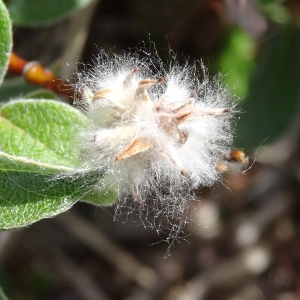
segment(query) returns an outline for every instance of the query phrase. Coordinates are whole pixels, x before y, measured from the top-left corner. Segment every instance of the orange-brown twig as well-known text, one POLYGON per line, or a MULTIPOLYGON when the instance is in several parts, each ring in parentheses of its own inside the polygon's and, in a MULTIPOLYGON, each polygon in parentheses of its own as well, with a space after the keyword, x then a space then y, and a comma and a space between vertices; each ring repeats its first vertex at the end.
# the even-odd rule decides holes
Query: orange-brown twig
POLYGON ((18 56, 14 53, 11 53, 10 57, 9 66, 9 71, 15 73, 23 75, 28 82, 38 85, 42 86, 47 89, 55 92, 64 96, 73 101, 73 97, 74 93, 72 86, 66 82, 62 80, 57 78, 50 70, 44 68, 39 62, 33 61, 29 62, 18 56))

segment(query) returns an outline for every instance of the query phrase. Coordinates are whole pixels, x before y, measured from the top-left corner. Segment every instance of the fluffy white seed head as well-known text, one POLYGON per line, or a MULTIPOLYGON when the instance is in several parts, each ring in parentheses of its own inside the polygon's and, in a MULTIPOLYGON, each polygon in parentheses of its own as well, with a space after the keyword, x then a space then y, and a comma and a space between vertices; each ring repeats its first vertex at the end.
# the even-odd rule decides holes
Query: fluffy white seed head
POLYGON ((187 209, 195 189, 202 186, 210 186, 221 179, 219 164, 225 164, 232 145, 232 128, 234 111, 228 91, 221 84, 219 78, 209 80, 206 70, 201 63, 191 65, 179 66, 174 60, 166 66, 156 57, 143 59, 134 54, 113 55, 101 52, 93 69, 82 73, 79 79, 77 105, 82 107, 92 122, 92 129, 81 134, 82 161, 90 168, 104 168, 108 171, 105 183, 100 182, 99 187, 104 189, 104 184, 115 184, 120 192, 120 200, 131 194, 138 208, 147 214, 150 206, 153 213, 154 223, 161 230, 161 218, 166 219, 171 229, 172 237, 176 236, 186 221, 187 209), (200 66, 200 73, 196 70, 200 66))

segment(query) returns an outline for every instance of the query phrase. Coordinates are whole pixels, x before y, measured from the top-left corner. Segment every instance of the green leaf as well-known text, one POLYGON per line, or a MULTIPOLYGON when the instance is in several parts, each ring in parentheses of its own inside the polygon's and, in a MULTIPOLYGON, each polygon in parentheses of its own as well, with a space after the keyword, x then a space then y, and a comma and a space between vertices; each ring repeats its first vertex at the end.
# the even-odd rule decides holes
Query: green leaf
POLYGON ((223 80, 237 96, 243 98, 247 95, 248 91, 250 75, 254 68, 254 58, 255 44, 253 38, 243 30, 237 27, 233 27, 229 33, 224 50, 223 50, 219 59, 219 68, 223 75, 223 80))
MULTIPOLYGON (((77 132, 86 129, 90 124, 87 118, 80 112, 66 104, 50 100, 36 100, 30 99, 13 101, 1 107, 0 112, 0 157, 0 228, 10 228, 28 225, 43 218, 54 216, 66 210, 88 193, 93 194, 92 190, 104 175, 104 170, 79 170, 79 150, 77 138, 77 132)), ((86 199, 92 199, 91 203, 104 204, 113 203, 117 197, 113 197, 113 190, 105 193, 97 192, 99 196, 96 202, 95 198, 90 197, 86 199)))
POLYGON ((12 32, 11 23, 8 12, 5 6, 2 1, 3 0, 0 0, 0 83, 1 83, 5 74, 7 70, 12 46, 12 32))
POLYGON ((35 100, 30 99, 24 100, 12 101, 0 108, 0 150, 12 155, 26 157, 41 162, 59 166, 75 167, 79 165, 78 157, 79 155, 76 134, 79 128, 83 128, 88 125, 88 120, 82 113, 68 105, 60 102, 49 100, 35 100))
POLYGON ((0 228, 3 229, 25 226, 41 219, 54 216, 68 209, 85 194, 92 189, 95 184, 104 174, 100 170, 88 171, 77 171, 62 167, 55 167, 23 158, 11 156, 0 151, 0 185, 1 189, 0 200, 0 228))
POLYGON ((282 4, 283 0, 256 0, 258 8, 264 15, 267 19, 273 22, 284 24, 287 24, 290 20, 291 22, 291 16, 289 10, 286 6, 282 4))
POLYGON ((6 101, 11 99, 22 98, 25 94, 36 91, 37 90, 37 86, 26 82, 23 76, 19 76, 13 78, 5 79, 2 84, 0 88, 0 101, 6 101))
POLYGON ((31 0, 8 0, 7 5, 8 9, 15 25, 34 26, 38 26, 42 24, 49 24, 64 18, 89 4, 92 0, 31 0))
POLYGON ((242 104, 242 112, 237 128, 236 146, 241 147, 247 150, 255 150, 263 141, 264 144, 273 142, 279 137, 284 134, 295 119, 299 112, 300 90, 300 30, 295 26, 285 26, 273 39, 264 51, 258 63, 257 69, 251 81, 249 95, 247 99, 242 104))
POLYGON ((0 290, 0 300, 8 300, 8 299, 4 293, 1 287, 0 290))
POLYGON ((57 98, 56 94, 48 90, 44 89, 38 89, 36 90, 25 95, 24 94, 24 99, 45 99, 56 100, 57 98))
POLYGON ((255 0, 255 2, 259 5, 266 5, 279 2, 280 1, 281 3, 281 0, 255 0))
POLYGON ((50 99, 54 100, 58 98, 56 94, 48 90, 37 87, 37 85, 31 84, 26 81, 23 76, 12 77, 14 78, 5 79, 0 88, 0 101, 6 101, 12 99, 22 98, 27 99, 50 99))
POLYGON ((82 202, 86 202, 97 206, 104 206, 111 205, 118 199, 118 195, 117 188, 113 186, 103 190, 102 190, 95 188, 92 190, 81 199, 82 202))

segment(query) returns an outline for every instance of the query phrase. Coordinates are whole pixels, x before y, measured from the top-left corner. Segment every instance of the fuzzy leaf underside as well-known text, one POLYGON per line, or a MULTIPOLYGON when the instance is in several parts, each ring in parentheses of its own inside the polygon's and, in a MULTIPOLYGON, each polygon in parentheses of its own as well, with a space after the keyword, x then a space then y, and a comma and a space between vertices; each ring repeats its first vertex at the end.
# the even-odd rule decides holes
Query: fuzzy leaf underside
POLYGON ((1 83, 5 74, 7 70, 12 46, 12 34, 11 23, 8 12, 2 0, 0 0, 0 83, 1 83))
POLYGON ((0 151, 0 185, 1 189, 0 200, 0 228, 3 229, 25 226, 44 218, 51 217, 63 212, 70 208, 74 203, 93 188, 99 179, 103 176, 103 172, 97 170, 91 171, 77 170, 61 167, 55 167, 24 158, 11 156, 0 151))
POLYGON ((15 25, 30 26, 37 26, 45 24, 50 24, 63 18, 67 17, 75 11, 80 9, 84 7, 92 1, 90 0, 50 0, 52 1, 46 0, 7 0, 7 6, 15 25))

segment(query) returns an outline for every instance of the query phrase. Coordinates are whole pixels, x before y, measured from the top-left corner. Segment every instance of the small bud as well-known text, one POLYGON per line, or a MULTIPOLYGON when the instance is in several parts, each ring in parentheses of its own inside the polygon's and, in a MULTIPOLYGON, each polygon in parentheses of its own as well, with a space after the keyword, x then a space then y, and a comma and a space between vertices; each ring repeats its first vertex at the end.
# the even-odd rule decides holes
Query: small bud
POLYGON ((247 156, 246 158, 244 151, 240 150, 234 150, 230 152, 230 159, 228 160, 240 163, 242 163, 245 167, 248 166, 249 162, 249 160, 247 156))

